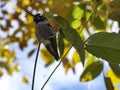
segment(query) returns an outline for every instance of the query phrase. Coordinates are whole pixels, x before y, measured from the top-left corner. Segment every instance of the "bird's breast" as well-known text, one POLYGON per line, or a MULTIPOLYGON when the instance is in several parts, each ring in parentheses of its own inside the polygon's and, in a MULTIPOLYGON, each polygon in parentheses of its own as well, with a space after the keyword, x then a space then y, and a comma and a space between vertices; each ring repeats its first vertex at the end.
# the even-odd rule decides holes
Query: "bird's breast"
POLYGON ((44 39, 48 38, 55 35, 56 34, 52 31, 55 31, 51 29, 47 24, 43 23, 38 23, 36 26, 36 35, 39 41, 43 40, 44 39))

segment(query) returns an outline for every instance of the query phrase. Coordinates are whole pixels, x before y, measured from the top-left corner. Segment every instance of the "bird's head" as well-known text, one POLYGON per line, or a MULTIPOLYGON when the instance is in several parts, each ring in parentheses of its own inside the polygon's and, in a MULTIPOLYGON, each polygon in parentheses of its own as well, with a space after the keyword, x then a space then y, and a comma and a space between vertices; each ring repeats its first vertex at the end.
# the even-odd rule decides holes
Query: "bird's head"
POLYGON ((36 23, 41 22, 45 22, 47 20, 44 16, 40 14, 36 14, 35 16, 34 14, 34 22, 36 23))

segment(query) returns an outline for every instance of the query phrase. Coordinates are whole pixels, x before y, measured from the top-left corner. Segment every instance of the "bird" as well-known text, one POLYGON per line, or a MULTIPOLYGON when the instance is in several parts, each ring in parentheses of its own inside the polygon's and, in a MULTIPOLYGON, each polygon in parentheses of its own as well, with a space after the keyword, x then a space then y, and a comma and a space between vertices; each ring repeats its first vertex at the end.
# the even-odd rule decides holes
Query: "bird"
POLYGON ((55 29, 51 26, 53 25, 50 25, 50 24, 47 19, 47 18, 42 15, 38 13, 38 14, 33 15, 35 26, 36 31, 35 31, 38 41, 43 43, 49 52, 55 59, 57 62, 59 60, 59 56, 57 48, 56 35, 55 29))

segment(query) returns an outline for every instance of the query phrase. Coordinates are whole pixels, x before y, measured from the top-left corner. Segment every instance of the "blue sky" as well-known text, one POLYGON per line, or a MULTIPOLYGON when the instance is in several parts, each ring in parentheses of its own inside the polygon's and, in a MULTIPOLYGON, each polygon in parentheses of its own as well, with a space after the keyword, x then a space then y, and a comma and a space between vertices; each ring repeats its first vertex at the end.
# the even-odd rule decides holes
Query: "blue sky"
MULTIPOLYGON (((31 88, 32 73, 33 71, 34 60, 36 53, 36 51, 33 56, 29 58, 27 58, 27 54, 30 49, 31 51, 31 48, 37 48, 36 46, 32 45, 32 41, 34 40, 30 40, 28 43, 28 47, 23 50, 25 51, 21 51, 18 47, 18 44, 16 43, 10 46, 11 49, 15 49, 16 51, 18 63, 20 64, 21 70, 19 73, 14 73, 13 76, 9 76, 6 74, 4 74, 0 81, 0 90, 30 90, 31 88), (29 79, 29 83, 28 84, 24 84, 22 81, 22 77, 23 75, 27 75, 29 79)), ((106 90, 104 86, 104 81, 101 72, 101 75, 94 80, 90 81, 91 82, 83 83, 79 82, 80 73, 81 74, 83 69, 81 63, 77 64, 75 68, 76 68, 76 74, 73 74, 72 70, 68 70, 70 71, 66 74, 64 71, 62 64, 60 66, 54 74, 50 80, 45 87, 44 90, 106 90)), ((56 62, 50 66, 46 68, 44 66, 45 63, 42 60, 39 55, 38 61, 36 74, 35 85, 35 90, 40 90, 40 89, 52 71, 58 63, 59 62, 56 62)))

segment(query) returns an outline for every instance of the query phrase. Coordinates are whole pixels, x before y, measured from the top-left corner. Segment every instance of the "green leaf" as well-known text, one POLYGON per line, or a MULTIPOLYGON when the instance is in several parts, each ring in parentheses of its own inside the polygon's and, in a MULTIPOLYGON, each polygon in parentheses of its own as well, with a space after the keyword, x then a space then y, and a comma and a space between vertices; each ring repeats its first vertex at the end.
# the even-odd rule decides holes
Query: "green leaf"
POLYGON ((95 57, 93 56, 89 56, 87 59, 86 63, 85 64, 85 69, 87 67, 94 62, 95 62, 95 57))
POLYGON ((64 45, 64 41, 63 36, 64 38, 62 31, 63 30, 59 30, 58 39, 58 43, 60 54, 60 56, 62 56, 64 51, 65 46, 64 45))
POLYGON ((104 21, 99 17, 101 16, 96 16, 93 21, 92 24, 93 25, 94 25, 96 29, 103 29, 101 30, 105 29, 105 25, 104 21))
POLYGON ((69 44, 70 42, 72 46, 73 45, 75 49, 76 49, 79 54, 81 58, 81 60, 84 66, 85 55, 84 44, 81 38, 77 32, 75 32, 77 31, 70 27, 70 26, 67 20, 60 16, 58 16, 56 17, 55 18, 60 28, 62 28, 62 31, 64 35, 64 38, 69 41, 69 44))
POLYGON ((110 66, 116 76, 120 78, 120 69, 119 64, 117 64, 109 63, 110 66))
POLYGON ((110 78, 108 77, 104 77, 106 88, 108 90, 114 90, 114 87, 110 78))
POLYGON ((80 78, 80 81, 84 82, 89 81, 95 78, 100 74, 103 69, 103 63, 101 61, 97 61, 95 62, 94 62, 87 67, 82 74, 80 78))
POLYGON ((75 29, 77 29, 80 25, 81 24, 80 20, 74 20, 71 24, 71 26, 75 29))
POLYGON ((107 60, 109 62, 113 62, 118 64, 119 62, 120 64, 120 35, 115 33, 99 32, 101 33, 98 33, 91 35, 88 39, 86 43, 86 50, 97 57, 100 58, 107 60))
POLYGON ((80 6, 75 6, 73 9, 72 16, 73 14, 74 19, 79 19, 80 20, 82 16, 83 12, 83 11, 80 6))

